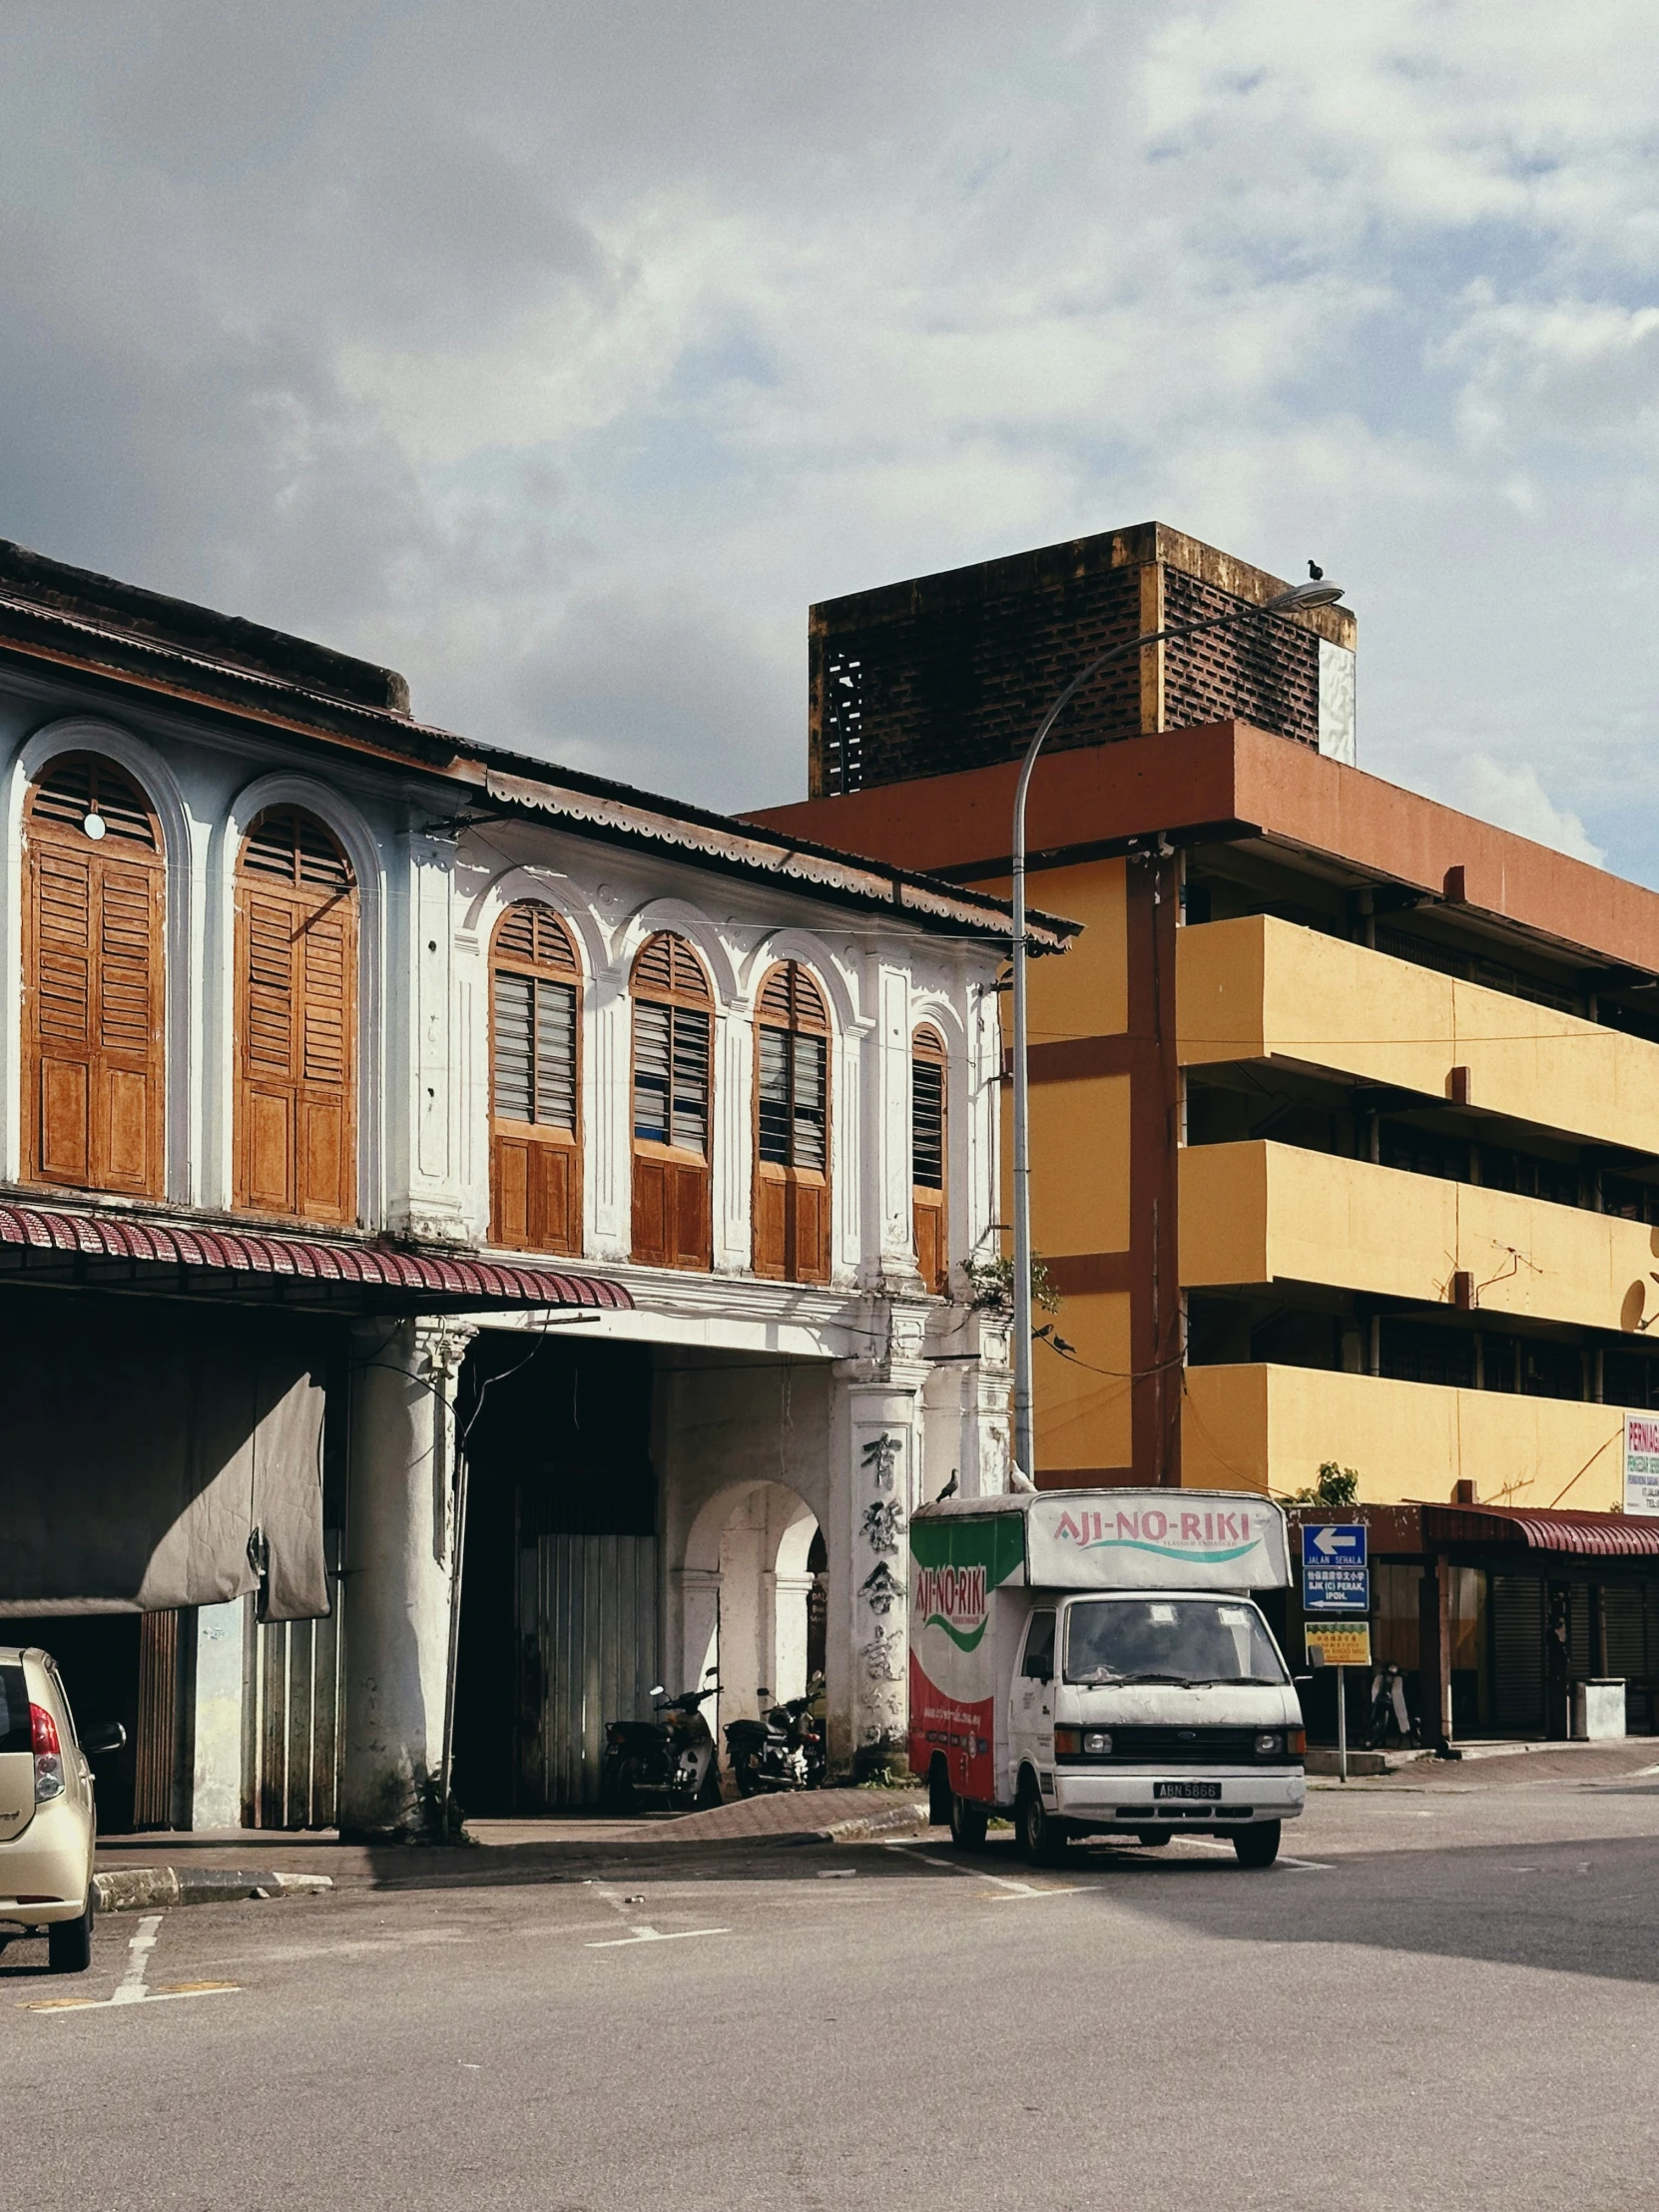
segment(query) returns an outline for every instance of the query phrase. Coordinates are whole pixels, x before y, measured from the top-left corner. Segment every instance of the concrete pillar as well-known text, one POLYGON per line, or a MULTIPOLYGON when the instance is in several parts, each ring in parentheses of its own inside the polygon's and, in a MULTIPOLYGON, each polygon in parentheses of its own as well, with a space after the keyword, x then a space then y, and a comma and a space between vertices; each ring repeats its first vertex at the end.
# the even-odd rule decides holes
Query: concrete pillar
POLYGON ((454 1386, 473 1328, 443 1320, 363 1324, 353 1330, 347 1526, 341 1834, 367 1839, 432 1842, 437 1836, 452 1584, 455 1559, 454 1386))
POLYGON ((929 1373, 920 1355, 927 1308, 872 1298, 864 1303, 874 1355, 836 1365, 830 1435, 830 1511, 825 1533, 830 1562, 830 1612, 827 1642, 830 1755, 833 1770, 862 1777, 902 1763, 906 1733, 908 1514, 925 1493, 921 1394, 929 1373))
POLYGON ((1427 1749, 1449 1744, 1452 1732, 1450 1690, 1451 1611, 1450 1563, 1442 1557, 1430 1557, 1424 1565, 1419 1585, 1419 1617, 1418 1660, 1421 1739, 1427 1749))
POLYGON ((803 1694, 807 1683, 808 1602, 815 1578, 811 1574, 778 1572, 771 1577, 774 1626, 771 1684, 779 1701, 787 1701, 803 1694))
POLYGON ((193 1830, 234 1829, 243 1823, 243 1746, 245 1647, 249 1626, 249 1600, 236 1599, 226 1603, 200 1607, 195 1613, 194 1686, 194 1752, 188 1825, 193 1830))
POLYGON ((957 1495, 968 1497, 1001 1495, 1008 1487, 1010 1371, 1009 1354, 1010 1326, 1003 1315, 951 1313, 954 1326, 940 1341, 952 1357, 930 1369, 927 1394, 930 1495, 936 1495, 955 1474, 957 1495))
POLYGON ((677 1672, 671 1659, 665 1680, 672 1693, 687 1687, 701 1687, 706 1670, 716 1663, 720 1644, 722 1577, 719 1568, 684 1567, 673 1570, 670 1585, 671 1597, 678 1603, 678 1635, 672 1622, 662 1648, 670 1654, 678 1647, 682 1655, 677 1672))

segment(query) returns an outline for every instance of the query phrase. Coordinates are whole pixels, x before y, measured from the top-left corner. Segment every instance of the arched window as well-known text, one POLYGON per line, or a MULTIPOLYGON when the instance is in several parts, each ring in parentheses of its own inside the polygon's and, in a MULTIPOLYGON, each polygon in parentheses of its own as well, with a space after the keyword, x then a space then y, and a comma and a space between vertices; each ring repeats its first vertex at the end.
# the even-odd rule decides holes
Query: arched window
POLYGON ((579 1089, 579 998, 581 969, 572 935, 554 909, 538 900, 510 905, 496 925, 491 948, 491 1185, 492 1237, 497 1244, 536 1251, 574 1253, 581 1249, 581 1167, 579 1089))
POLYGON ((666 931, 650 937, 635 959, 632 977, 633 1011, 633 1258, 645 1265, 712 1270, 711 1135, 713 1000, 707 976, 690 944, 666 931))
POLYGON ((159 822, 144 795, 124 772, 105 759, 83 755, 55 759, 29 793, 25 817, 24 1087, 26 1170, 32 1179, 79 1188, 155 1197, 163 1194, 165 1119, 165 866, 159 822))
POLYGON ((823 993, 811 974, 793 960, 775 965, 766 978, 758 1001, 756 1156, 754 1211, 754 1267, 758 1275, 802 1282, 827 1282, 830 1275, 829 1072, 830 1023, 823 993))
POLYGON ((943 1040, 931 1025, 921 1025, 913 1034, 911 1060, 911 1133, 913 1233, 918 1266, 926 1290, 943 1295, 947 1289, 949 1272, 946 1176, 946 1053, 943 1040))
POLYGON ((357 889, 349 863, 330 831, 314 816, 282 806, 258 817, 244 842, 238 865, 236 966, 237 994, 236 1204, 252 1210, 342 1226, 355 1220, 357 889))

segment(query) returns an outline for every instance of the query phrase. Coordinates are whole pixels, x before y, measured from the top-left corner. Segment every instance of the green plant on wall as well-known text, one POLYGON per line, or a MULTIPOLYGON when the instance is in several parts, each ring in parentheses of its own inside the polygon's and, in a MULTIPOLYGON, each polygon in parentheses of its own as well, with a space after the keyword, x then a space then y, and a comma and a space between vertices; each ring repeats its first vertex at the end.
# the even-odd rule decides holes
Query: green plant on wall
MULTIPOLYGON (((969 1259, 960 1263, 960 1272, 968 1286, 970 1310, 1011 1316, 1013 1309, 1013 1260, 1006 1255, 981 1260, 969 1259)), ((1059 1311, 1062 1299, 1049 1281, 1045 1264, 1034 1255, 1031 1266, 1031 1294, 1033 1307, 1051 1315, 1059 1311)))
POLYGON ((1316 1484, 1293 1493, 1293 1501, 1314 1503, 1331 1508, 1350 1508, 1358 1502, 1360 1478, 1358 1470, 1343 1467, 1333 1460, 1321 1463, 1316 1484))

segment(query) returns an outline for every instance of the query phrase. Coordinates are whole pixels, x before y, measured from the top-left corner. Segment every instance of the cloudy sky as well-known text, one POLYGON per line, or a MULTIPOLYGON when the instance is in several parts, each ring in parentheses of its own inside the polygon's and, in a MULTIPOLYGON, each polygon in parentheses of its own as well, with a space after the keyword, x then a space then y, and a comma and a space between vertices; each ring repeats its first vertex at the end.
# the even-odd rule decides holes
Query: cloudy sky
POLYGON ((0 324, 0 536, 335 643, 404 669, 424 718, 719 806, 761 805, 805 790, 806 608, 813 599, 1154 516, 1288 575, 1312 553, 1347 584, 1360 618, 1362 764, 1659 884, 1658 197, 1659 13, 1648 0, 1024 0, 724 4, 724 0, 10 0, 0 90, 5 308, 0 324))

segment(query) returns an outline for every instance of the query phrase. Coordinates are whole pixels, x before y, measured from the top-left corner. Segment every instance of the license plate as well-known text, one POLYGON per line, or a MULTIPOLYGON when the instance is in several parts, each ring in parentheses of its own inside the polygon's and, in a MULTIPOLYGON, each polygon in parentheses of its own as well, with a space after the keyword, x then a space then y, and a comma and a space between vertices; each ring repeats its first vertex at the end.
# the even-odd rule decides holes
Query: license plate
POLYGON ((1181 1800, 1220 1801, 1223 1788, 1219 1782, 1199 1781, 1159 1781, 1154 1784, 1153 1793, 1155 1800, 1181 1800))

